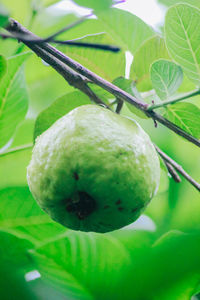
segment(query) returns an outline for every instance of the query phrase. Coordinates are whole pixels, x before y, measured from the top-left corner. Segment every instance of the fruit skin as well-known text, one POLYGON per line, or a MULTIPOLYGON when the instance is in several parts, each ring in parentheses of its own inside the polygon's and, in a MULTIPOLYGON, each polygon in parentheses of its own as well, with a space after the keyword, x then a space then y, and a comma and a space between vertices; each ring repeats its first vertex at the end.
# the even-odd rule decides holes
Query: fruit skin
POLYGON ((95 105, 85 105, 76 108, 53 124, 50 128, 37 138, 33 151, 32 158, 27 170, 27 178, 30 189, 34 197, 43 210, 47 212, 54 220, 71 229, 85 231, 106 232, 118 229, 131 223, 136 220, 154 195, 158 187, 160 174, 160 166, 158 157, 150 138, 136 122, 116 114, 102 107, 95 105))

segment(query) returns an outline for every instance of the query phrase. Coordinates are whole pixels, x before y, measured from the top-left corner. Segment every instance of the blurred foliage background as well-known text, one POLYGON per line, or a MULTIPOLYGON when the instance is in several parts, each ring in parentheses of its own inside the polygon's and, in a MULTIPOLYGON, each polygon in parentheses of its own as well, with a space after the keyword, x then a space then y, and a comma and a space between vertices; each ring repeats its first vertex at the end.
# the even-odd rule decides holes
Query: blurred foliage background
MULTIPOLYGON (((142 217, 127 229, 123 229, 105 235, 78 233, 66 229, 52 221, 37 206, 28 190, 26 178, 26 169, 31 156, 31 148, 0 156, 0 234, 1 272, 0 287, 5 299, 150 299, 190 299, 194 294, 197 300, 200 289, 200 199, 199 192, 183 178, 181 183, 176 183, 162 170, 159 190, 144 213, 148 218, 142 217), (23 275, 38 269, 39 275, 36 280, 25 281, 23 275), (21 290, 20 295, 15 294, 17 290, 21 290), (9 292, 11 284, 14 290, 9 292)), ((155 35, 161 39, 164 22, 156 28, 147 25, 140 19, 127 12, 115 9, 103 10, 113 1, 86 1, 76 0, 77 4, 95 9, 97 18, 92 18, 60 35, 59 40, 81 38, 88 42, 110 44, 120 46, 121 50, 118 54, 91 49, 66 46, 59 46, 60 50, 109 81, 128 74, 126 66, 131 62, 126 60, 128 51, 134 58, 130 71, 130 78, 134 79, 135 74, 145 78, 136 86, 142 94, 152 89, 149 73, 149 66, 156 59, 169 57, 168 52, 155 42, 155 35), (145 40, 149 43, 146 47, 145 40), (151 51, 156 55, 151 56, 151 51)), ((0 54, 7 58, 7 76, 0 88, 10 85, 9 99, 20 98, 19 104, 8 107, 4 120, 7 130, 0 132, 1 146, 0 153, 16 147, 33 143, 35 121, 40 114, 56 100, 68 98, 67 94, 71 93, 74 98, 74 88, 68 85, 64 79, 22 44, 10 39, 0 39, 0 54)), ((67 7, 59 6, 56 0, 1 0, 1 3, 8 12, 10 16, 41 37, 46 37, 79 18, 79 6, 76 12, 68 12, 67 7)), ((160 148, 185 168, 192 177, 200 182, 200 157, 198 148, 159 124, 156 129, 152 120, 140 118, 125 105, 122 114, 136 119, 160 148)), ((185 78, 179 90, 185 92, 194 89, 194 84, 185 78)), ((178 1, 159 1, 163 8, 178 3, 178 1)), ((200 95, 188 100, 200 108, 200 95)), ((182 1, 200 8, 199 1, 195 0, 182 1)), ((110 96, 99 89, 98 93, 107 100, 110 96)), ((0 122, 0 131, 4 126, 0 122)), ((79 91, 77 97, 81 99, 79 91)))

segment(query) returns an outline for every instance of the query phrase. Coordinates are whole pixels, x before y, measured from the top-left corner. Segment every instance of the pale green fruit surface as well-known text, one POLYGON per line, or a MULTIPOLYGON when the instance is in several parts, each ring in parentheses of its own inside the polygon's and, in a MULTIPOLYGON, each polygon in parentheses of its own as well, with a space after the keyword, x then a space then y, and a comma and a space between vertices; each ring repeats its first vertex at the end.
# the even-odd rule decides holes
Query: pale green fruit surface
POLYGON ((84 231, 107 232, 120 228, 131 223, 136 220, 154 195, 158 187, 160 174, 160 168, 158 156, 148 136, 136 122, 118 115, 102 107, 95 105, 84 105, 73 110, 55 123, 37 139, 34 147, 31 161, 28 167, 27 176, 30 190, 40 206, 56 221, 71 229, 84 231))

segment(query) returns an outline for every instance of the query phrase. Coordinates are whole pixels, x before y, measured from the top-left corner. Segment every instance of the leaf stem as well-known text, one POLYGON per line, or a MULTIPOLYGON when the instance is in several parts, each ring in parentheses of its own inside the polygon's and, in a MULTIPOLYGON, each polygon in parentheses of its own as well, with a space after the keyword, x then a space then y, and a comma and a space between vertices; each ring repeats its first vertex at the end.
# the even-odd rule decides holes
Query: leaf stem
POLYGON ((193 97, 200 94, 200 89, 196 89, 196 90, 186 93, 180 96, 174 98, 170 100, 163 101, 160 103, 152 105, 147 108, 148 111, 151 111, 158 108, 171 104, 173 104, 180 101, 184 100, 188 98, 193 97))
POLYGON ((188 181, 199 191, 200 191, 200 184, 193 179, 182 167, 181 165, 180 165, 171 158, 158 147, 159 146, 154 145, 156 150, 165 162, 169 163, 173 168, 177 171, 188 181))
POLYGON ((0 153, 0 157, 1 157, 17 152, 27 150, 32 148, 33 146, 33 144, 27 144, 25 145, 20 146, 13 148, 10 149, 10 150, 0 153))

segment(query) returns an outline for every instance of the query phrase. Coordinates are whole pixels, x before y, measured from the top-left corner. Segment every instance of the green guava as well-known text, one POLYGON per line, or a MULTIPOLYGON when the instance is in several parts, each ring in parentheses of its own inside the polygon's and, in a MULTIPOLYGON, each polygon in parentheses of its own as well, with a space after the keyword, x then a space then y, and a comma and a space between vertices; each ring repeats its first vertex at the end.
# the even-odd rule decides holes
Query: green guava
POLYGON ((39 136, 34 147, 31 161, 28 167, 27 176, 29 187, 34 197, 42 209, 48 213, 52 219, 71 229, 84 231, 105 232, 113 231, 131 223, 137 219, 156 192, 159 184, 160 170, 159 159, 150 138, 136 122, 127 118, 118 115, 102 107, 95 105, 84 105, 76 108, 53 124, 50 128, 39 136))

